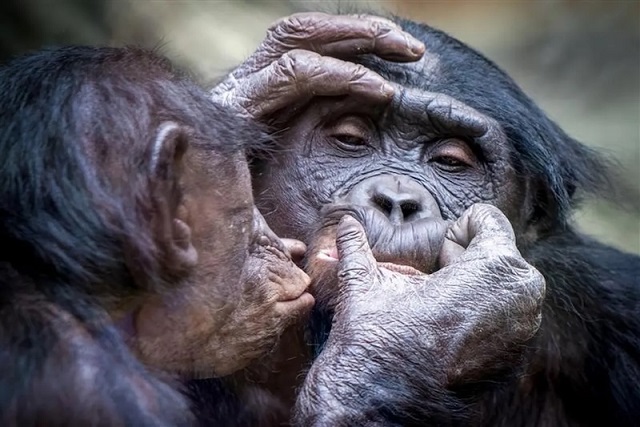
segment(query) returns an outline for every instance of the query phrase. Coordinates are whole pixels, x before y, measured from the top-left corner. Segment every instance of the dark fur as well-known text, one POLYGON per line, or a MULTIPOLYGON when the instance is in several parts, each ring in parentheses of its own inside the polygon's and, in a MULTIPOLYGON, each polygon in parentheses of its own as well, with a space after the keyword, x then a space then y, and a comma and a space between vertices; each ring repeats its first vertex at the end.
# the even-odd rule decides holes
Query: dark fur
POLYGON ((148 173, 151 145, 160 121, 173 120, 185 124, 216 143, 207 148, 230 153, 243 149, 241 141, 260 142, 263 137, 208 101, 206 93, 153 53, 135 49, 73 47, 42 51, 16 59, 0 70, 0 150, 2 157, 0 179, 0 425, 101 425, 174 426, 193 422, 188 403, 170 379, 148 370, 131 354, 107 312, 139 297, 173 285, 163 266, 163 258, 151 221, 155 207, 151 198, 155 191, 164 191, 148 173))

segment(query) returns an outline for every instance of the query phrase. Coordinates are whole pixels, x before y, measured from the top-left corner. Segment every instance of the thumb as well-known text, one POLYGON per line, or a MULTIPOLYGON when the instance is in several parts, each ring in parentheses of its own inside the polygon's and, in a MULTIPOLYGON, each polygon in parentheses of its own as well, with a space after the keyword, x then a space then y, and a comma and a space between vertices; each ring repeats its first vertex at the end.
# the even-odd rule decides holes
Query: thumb
POLYGON ((363 284, 370 284, 374 281, 378 267, 375 259, 369 245, 365 232, 361 224, 352 217, 347 215, 342 218, 338 226, 337 231, 336 243, 339 257, 339 267, 338 276, 341 286, 348 289, 363 284))
POLYGON ((448 230, 443 247, 449 250, 448 263, 465 251, 467 257, 486 256, 487 254, 500 255, 519 253, 516 245, 514 231, 508 219, 496 206, 479 203, 470 207, 448 230))

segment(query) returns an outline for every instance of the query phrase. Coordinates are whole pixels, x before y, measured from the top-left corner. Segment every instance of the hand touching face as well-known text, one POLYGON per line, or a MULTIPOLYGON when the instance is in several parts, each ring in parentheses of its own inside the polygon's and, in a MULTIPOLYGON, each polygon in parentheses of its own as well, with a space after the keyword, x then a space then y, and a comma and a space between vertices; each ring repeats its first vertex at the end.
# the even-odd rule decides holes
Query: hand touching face
POLYGON ((313 97, 320 96, 359 95, 370 102, 375 103, 392 101, 394 88, 376 73, 362 66, 343 60, 363 54, 374 54, 384 59, 398 62, 417 61, 425 51, 424 45, 387 19, 373 16, 333 15, 314 12, 294 14, 275 23, 268 31, 266 38, 254 54, 211 91, 213 100, 237 111, 240 115, 260 121, 272 120, 276 112, 278 121, 282 122, 313 97))
POLYGON ((344 217, 338 229, 339 274, 340 290, 331 332, 325 347, 309 372, 298 401, 297 416, 301 424, 340 425, 367 420, 384 421, 383 407, 394 408, 394 401, 407 402, 406 393, 419 397, 414 401, 425 402, 430 394, 450 390, 464 383, 489 378, 519 356, 523 346, 537 331, 541 320, 541 304, 544 294, 544 280, 541 274, 524 260, 515 246, 515 238, 508 220, 496 207, 477 203, 466 211, 448 230, 440 256, 442 268, 433 274, 403 274, 378 265, 370 249, 361 225, 351 217, 344 217))

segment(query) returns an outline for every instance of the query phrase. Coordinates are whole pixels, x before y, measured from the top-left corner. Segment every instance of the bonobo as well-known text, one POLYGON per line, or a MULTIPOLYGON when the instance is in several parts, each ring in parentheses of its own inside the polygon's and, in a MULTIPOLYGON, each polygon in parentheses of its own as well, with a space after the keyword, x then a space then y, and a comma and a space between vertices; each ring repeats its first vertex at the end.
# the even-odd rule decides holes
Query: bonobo
MULTIPOLYGON (((395 91, 392 100, 361 95, 312 97, 306 106, 274 114, 276 149, 253 152, 254 196, 270 227, 279 235, 302 240, 310 246, 305 261, 317 302, 310 335, 320 354, 311 369, 298 400, 297 421, 302 425, 450 425, 633 425, 640 417, 640 259, 599 243, 577 232, 570 217, 581 198, 606 190, 610 179, 607 166, 596 154, 563 132, 494 64, 460 42, 426 25, 396 18, 396 24, 426 45, 426 53, 415 61, 393 62, 371 55, 371 45, 355 39, 347 50, 336 53, 330 40, 310 37, 308 29, 318 26, 336 28, 345 18, 314 13, 289 17, 287 31, 275 31, 267 37, 279 40, 278 49, 256 51, 269 62, 293 49, 297 56, 321 54, 355 62, 385 77, 395 91)), ((223 99, 234 81, 256 72, 251 66, 260 60, 253 57, 218 87, 223 99)))
POLYGON ((311 308, 314 300, 306 290, 310 279, 290 260, 303 254, 304 244, 277 239, 253 204, 249 172, 244 150, 268 140, 260 126, 238 118, 210 101, 206 92, 176 72, 166 60, 144 50, 71 47, 36 53, 14 60, 0 71, 0 150, 3 156, 0 177, 0 425, 53 425, 57 426, 96 425, 175 426, 193 423, 191 409, 176 382, 182 379, 224 375, 239 369, 272 348, 284 328, 311 308))

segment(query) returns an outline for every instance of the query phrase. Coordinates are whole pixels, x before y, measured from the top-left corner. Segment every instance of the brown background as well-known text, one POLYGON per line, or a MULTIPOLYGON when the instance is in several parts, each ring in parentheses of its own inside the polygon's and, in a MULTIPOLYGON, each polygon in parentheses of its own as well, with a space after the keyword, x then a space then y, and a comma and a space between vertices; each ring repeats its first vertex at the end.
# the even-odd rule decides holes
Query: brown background
POLYGON ((396 14, 427 23, 444 30, 482 52, 507 71, 542 108, 574 137, 603 151, 617 161, 621 176, 621 198, 624 208, 601 200, 590 201, 575 217, 583 231, 622 248, 640 255, 640 1, 512 1, 464 0, 440 1, 291 1, 124 0, 2 0, 0 4, 0 61, 15 54, 47 45, 76 43, 117 45, 134 44, 161 48, 169 57, 191 70, 204 83, 212 81, 248 56, 261 40, 268 25, 276 19, 295 11, 316 10, 331 12, 371 11, 384 14, 396 14))

